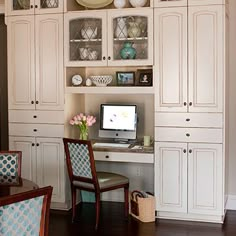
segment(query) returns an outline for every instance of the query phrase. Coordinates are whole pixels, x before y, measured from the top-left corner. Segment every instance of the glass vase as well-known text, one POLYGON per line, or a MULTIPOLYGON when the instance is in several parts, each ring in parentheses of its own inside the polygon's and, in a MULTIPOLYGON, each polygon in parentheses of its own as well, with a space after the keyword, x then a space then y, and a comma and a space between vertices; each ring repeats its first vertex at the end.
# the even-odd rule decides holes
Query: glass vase
POLYGON ((88 133, 86 132, 80 132, 80 136, 79 139, 82 140, 88 140, 88 133))

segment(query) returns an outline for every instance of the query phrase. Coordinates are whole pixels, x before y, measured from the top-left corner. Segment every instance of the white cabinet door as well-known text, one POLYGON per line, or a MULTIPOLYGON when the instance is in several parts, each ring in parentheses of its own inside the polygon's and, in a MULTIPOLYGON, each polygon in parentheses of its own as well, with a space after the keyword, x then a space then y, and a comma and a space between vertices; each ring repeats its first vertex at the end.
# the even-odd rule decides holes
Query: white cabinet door
POLYGON ((39 185, 41 187, 49 185, 53 186, 52 201, 57 202, 65 202, 65 188, 64 165, 65 167, 64 158, 64 152, 62 140, 61 138, 36 138, 37 146, 37 182, 39 185))
POLYGON ((126 9, 121 11, 113 10, 108 10, 108 21, 107 29, 108 41, 108 66, 134 66, 153 65, 153 9, 126 9))
POLYGON ((154 76, 157 80, 156 84, 155 103, 155 111, 187 111, 187 7, 181 7, 179 8, 160 8, 154 10, 154 21, 155 43, 155 62, 156 68, 154 76))
POLYGON ((9 139, 9 149, 11 150, 15 150, 22 151, 22 164, 21 169, 22 173, 22 177, 33 181, 36 182, 37 178, 37 174, 36 165, 37 162, 36 157, 36 148, 35 139, 34 137, 10 136, 9 139))
POLYGON ((196 144, 190 143, 188 147, 188 212, 197 214, 218 215, 223 215, 224 207, 223 196, 224 192, 223 171, 222 144, 196 144))
POLYGON ((199 7, 189 7, 188 14, 188 18, 189 22, 188 26, 189 38, 189 112, 222 112, 223 110, 224 67, 224 50, 223 45, 224 33, 224 18, 223 14, 224 6, 201 6, 199 7))
POLYGON ((62 14, 55 14, 51 15, 37 15, 35 18, 35 30, 36 40, 35 44, 36 66, 36 109, 43 110, 63 110, 64 104, 63 76, 63 18, 62 14))
POLYGON ((34 32, 34 16, 19 16, 17 17, 7 17, 7 26, 8 48, 8 95, 9 99, 8 103, 9 109, 34 109, 35 107, 34 100, 35 102, 35 64, 34 49, 35 45, 34 32))
POLYGON ((157 211, 179 212, 187 213, 187 143, 176 143, 160 142, 156 142, 155 147, 155 194, 157 197, 157 211))

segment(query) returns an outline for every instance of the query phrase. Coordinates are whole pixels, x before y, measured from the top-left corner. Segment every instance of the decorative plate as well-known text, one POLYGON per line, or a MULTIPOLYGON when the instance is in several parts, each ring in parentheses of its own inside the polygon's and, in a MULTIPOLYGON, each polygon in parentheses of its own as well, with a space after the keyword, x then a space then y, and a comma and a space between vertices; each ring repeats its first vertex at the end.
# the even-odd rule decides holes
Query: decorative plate
POLYGON ((112 3, 114 1, 112 0, 76 0, 77 3, 85 7, 92 8, 101 8, 106 6, 112 3))

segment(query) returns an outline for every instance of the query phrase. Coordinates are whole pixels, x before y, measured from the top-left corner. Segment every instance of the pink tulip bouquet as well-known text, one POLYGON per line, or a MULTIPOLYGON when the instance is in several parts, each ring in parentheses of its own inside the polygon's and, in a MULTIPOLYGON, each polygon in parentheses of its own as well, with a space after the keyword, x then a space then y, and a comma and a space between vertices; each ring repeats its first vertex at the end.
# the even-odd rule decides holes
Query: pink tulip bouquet
POLYGON ((91 115, 86 115, 82 113, 76 115, 71 119, 69 123, 72 125, 74 125, 80 129, 80 139, 87 140, 88 134, 88 127, 92 126, 96 121, 96 117, 95 117, 91 115))

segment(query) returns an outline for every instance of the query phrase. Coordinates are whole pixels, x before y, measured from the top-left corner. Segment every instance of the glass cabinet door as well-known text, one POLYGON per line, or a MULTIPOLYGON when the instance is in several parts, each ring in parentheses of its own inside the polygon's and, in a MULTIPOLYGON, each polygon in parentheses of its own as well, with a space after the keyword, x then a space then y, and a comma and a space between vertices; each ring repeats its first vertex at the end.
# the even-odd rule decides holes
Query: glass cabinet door
POLYGON ((7 4, 7 15, 22 15, 31 14, 38 13, 36 14, 47 13, 52 13, 63 12, 63 1, 57 0, 9 0, 4 3, 7 4))
POLYGON ((115 65, 119 64, 126 65, 153 65, 153 55, 152 50, 153 40, 152 42, 153 34, 153 24, 151 19, 153 15, 152 10, 145 9, 145 12, 140 10, 129 10, 125 11, 125 16, 124 14, 120 15, 117 11, 111 13, 111 15, 109 11, 109 17, 108 22, 112 23, 108 28, 108 32, 109 46, 108 55, 112 59, 108 61, 108 65, 115 65), (111 31, 109 30, 111 26, 111 31))
POLYGON ((67 64, 73 66, 94 66, 105 65, 107 64, 106 59, 107 61, 106 54, 106 38, 104 34, 103 30, 105 19, 106 14, 103 14, 106 12, 98 12, 92 16, 92 13, 81 13, 76 17, 73 13, 69 14, 68 18, 66 21, 66 31, 65 35, 68 38, 64 40, 69 42, 67 46, 66 59, 67 64))

